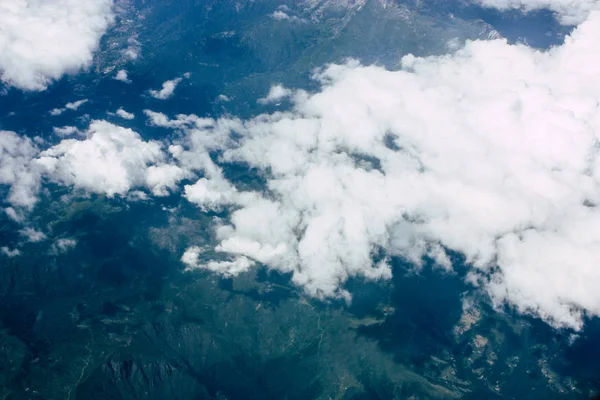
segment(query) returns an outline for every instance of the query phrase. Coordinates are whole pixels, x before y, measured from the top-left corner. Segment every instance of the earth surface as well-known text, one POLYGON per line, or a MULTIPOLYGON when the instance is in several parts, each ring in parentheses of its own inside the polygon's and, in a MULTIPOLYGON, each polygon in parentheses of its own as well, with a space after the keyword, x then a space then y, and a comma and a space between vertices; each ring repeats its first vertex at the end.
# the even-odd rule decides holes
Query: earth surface
MULTIPOLYGON (((557 329, 534 317, 520 315, 509 307, 498 309, 484 296, 471 295, 464 278, 467 272, 460 254, 451 254, 456 272, 441 273, 428 261, 417 274, 407 260, 392 258, 393 278, 380 283, 351 278, 346 284, 353 301, 312 298, 291 282, 289 275, 259 267, 233 277, 220 276, 205 270, 186 272, 179 258, 190 244, 210 241, 211 220, 220 214, 200 210, 174 195, 144 202, 92 194, 61 202, 68 189, 50 186, 29 218, 38 226, 49 228, 54 236, 76 238, 77 246, 67 253, 52 252, 49 239, 22 244, 20 257, 0 257, 0 399, 184 399, 586 399, 600 388, 600 321, 591 318, 581 333, 557 329)), ((42 92, 23 92, 6 86, 0 99, 0 128, 58 143, 52 127, 69 125, 84 129, 91 120, 102 119, 136 130, 145 139, 163 140, 169 131, 149 125, 140 117, 127 121, 106 112, 120 107, 141 117, 146 108, 169 114, 193 114, 218 118, 226 114, 248 119, 266 110, 256 99, 264 97, 273 83, 314 91, 313 69, 352 58, 398 70, 401 57, 410 53, 420 56, 446 54, 449 41, 501 37, 544 50, 561 42, 570 29, 557 23, 550 12, 499 12, 455 1, 309 0, 298 1, 168 0, 123 2, 115 24, 103 38, 91 68, 78 74, 66 76, 42 92), (148 90, 185 73, 191 73, 178 87, 174 98, 164 102, 147 95, 148 90), (76 111, 49 118, 48 112, 76 98, 90 99, 76 111), (133 43, 142 55, 134 61, 122 55, 122 48, 133 43), (113 79, 117 69, 128 69, 129 86, 113 79), (280 9, 297 19, 276 19, 271 15, 280 9)), ((4 215, 0 217, 0 244, 12 246, 20 241, 19 225, 4 215)), ((242 185, 261 185, 256 172, 241 165, 223 172, 242 185)))

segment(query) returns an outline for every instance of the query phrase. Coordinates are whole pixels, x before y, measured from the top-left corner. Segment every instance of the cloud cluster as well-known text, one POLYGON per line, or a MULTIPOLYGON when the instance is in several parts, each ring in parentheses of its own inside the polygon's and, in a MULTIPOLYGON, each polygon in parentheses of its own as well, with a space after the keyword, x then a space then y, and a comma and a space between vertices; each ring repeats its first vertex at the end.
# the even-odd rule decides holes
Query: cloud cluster
MULTIPOLYGON (((156 196, 166 196, 173 190, 178 190, 177 184, 181 180, 189 176, 189 172, 175 165, 173 157, 164 147, 162 143, 154 141, 145 141, 134 131, 103 121, 92 121, 88 129, 80 134, 82 138, 66 139, 47 149, 41 150, 28 138, 20 136, 12 132, 0 131, 0 185, 7 185, 9 189, 7 201, 12 206, 5 210, 12 219, 19 221, 23 219, 23 211, 32 209, 37 202, 41 183, 46 180, 84 192, 104 194, 110 197, 128 195, 130 191, 136 188, 146 188, 156 196)), ((70 132, 69 127, 59 129, 59 132, 70 132)))
POLYGON ((514 9, 522 10, 527 12, 537 10, 548 9, 555 13, 561 23, 567 25, 576 25, 586 20, 592 11, 600 10, 600 2, 597 0, 473 0, 477 3, 485 7, 496 8, 503 11, 514 9))
MULTIPOLYGON (((561 46, 542 52, 501 40, 469 42, 455 54, 429 58, 403 57, 401 72, 351 61, 342 65, 331 65, 314 75, 323 86, 320 92, 293 96, 294 110, 262 115, 249 121, 200 119, 192 116, 178 116, 176 120, 153 114, 153 122, 179 129, 190 127, 187 141, 177 151, 179 161, 193 160, 205 176, 185 188, 185 197, 205 209, 232 208, 230 218, 216 227, 217 251, 236 258, 243 257, 293 275, 291 279, 312 295, 349 297, 342 285, 351 276, 380 279, 390 278, 389 256, 401 256, 419 265, 426 256, 444 268, 452 268, 448 249, 463 254, 472 267, 471 280, 486 289, 497 303, 509 302, 521 312, 537 314, 555 326, 581 327, 584 312, 600 316, 600 293, 596 287, 600 272, 595 264, 600 258, 600 161, 598 157, 600 125, 600 77, 596 69, 599 59, 600 14, 592 14, 561 46), (243 192, 222 177, 221 168, 208 157, 205 143, 223 149, 220 163, 241 162, 261 171, 268 182, 264 192, 243 192), (242 137, 233 143, 222 137, 242 137)), ((215 271, 234 274, 240 265, 222 264, 215 271)))
POLYGON ((156 174, 151 173, 150 167, 157 168, 165 156, 160 143, 152 141, 143 141, 137 133, 129 129, 119 127, 104 121, 93 121, 87 131, 85 140, 67 139, 52 147, 40 153, 34 161, 41 169, 44 176, 60 184, 93 193, 103 193, 110 197, 117 195, 125 195, 132 187, 145 186, 149 178, 153 187, 162 188, 162 184, 169 186, 171 181, 163 182, 156 178, 156 174))
MULTIPOLYGON (((291 275, 293 281, 312 296, 350 298, 343 285, 349 278, 390 279, 390 257, 402 257, 419 266, 428 258, 447 271, 453 267, 448 251, 461 253, 470 267, 469 281, 487 291, 495 302, 511 304, 521 312, 538 315, 557 327, 581 328, 585 314, 600 315, 600 269, 595 265, 600 258, 600 74, 596 71, 600 60, 600 13, 593 13, 559 46, 543 52, 502 40, 472 41, 454 53, 436 57, 404 57, 399 72, 355 62, 327 66, 313 76, 322 87, 314 94, 275 86, 261 102, 267 103, 289 97, 291 110, 261 115, 246 121, 230 117, 215 119, 186 115, 169 116, 146 109, 148 124, 177 131, 171 144, 143 140, 136 132, 102 121, 93 121, 81 139, 67 139, 41 152, 32 141, 11 132, 0 132, 0 184, 10 185, 8 200, 13 207, 28 209, 34 206, 41 182, 46 179, 79 191, 144 198, 144 190, 160 197, 182 189, 183 196, 203 210, 229 210, 227 218, 216 220, 214 252, 193 245, 181 256, 188 269, 202 268, 226 275, 236 275, 258 263, 291 275), (226 178, 224 168, 242 163, 258 171, 266 185, 249 190, 226 178)), ((158 99, 171 96, 179 80, 154 93, 158 99)), ((486 2, 490 5, 514 4, 533 9, 536 2, 486 2)))
POLYGON ((0 1, 0 80, 8 84, 24 90, 44 90, 51 81, 58 79, 64 74, 75 72, 91 63, 95 51, 102 36, 113 21, 112 0, 15 0, 13 1, 0 1))

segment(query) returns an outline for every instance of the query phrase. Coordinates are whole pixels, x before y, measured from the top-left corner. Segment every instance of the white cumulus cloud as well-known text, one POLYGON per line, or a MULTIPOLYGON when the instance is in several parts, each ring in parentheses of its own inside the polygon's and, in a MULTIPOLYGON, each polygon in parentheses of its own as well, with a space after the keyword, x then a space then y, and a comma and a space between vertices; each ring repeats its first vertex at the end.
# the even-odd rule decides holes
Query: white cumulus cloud
POLYGON ((128 74, 126 70, 122 69, 118 71, 114 78, 114 79, 125 83, 129 83, 132 81, 128 78, 128 74))
POLYGON ((155 196, 166 196, 170 193, 168 192, 177 190, 179 181, 192 176, 190 172, 183 169, 176 165, 168 164, 163 164, 149 166, 146 172, 146 186, 150 188, 152 192, 155 196))
POLYGON ((26 90, 43 90, 54 80, 58 80, 64 73, 73 73, 90 64, 101 37, 113 21, 112 0, 0 0, 0 79, 9 85, 26 90))
MULTIPOLYGON (((179 189, 178 183, 184 179, 194 177, 194 167, 186 164, 181 167, 174 164, 179 156, 176 146, 170 146, 168 153, 161 142, 153 141, 145 141, 135 131, 103 121, 91 121, 88 130, 81 132, 72 127, 54 128, 55 132, 60 135, 78 132, 80 137, 64 139, 54 146, 42 150, 30 139, 8 131, 0 131, 0 185, 8 186, 8 195, 6 200, 11 206, 4 209, 5 213, 12 219, 18 222, 23 222, 26 216, 26 211, 30 211, 38 201, 41 186, 46 180, 86 193, 104 194, 110 197, 118 195, 128 197, 134 189, 147 189, 157 196, 166 196, 179 189)), ((22 232, 34 234, 28 227, 22 232)))
POLYGON ((35 162, 43 168, 44 175, 56 182, 94 193, 103 193, 109 196, 124 195, 133 187, 145 185, 147 168, 161 161, 164 155, 160 143, 152 141, 145 141, 134 131, 114 125, 104 121, 93 121, 89 126, 86 140, 67 139, 41 153, 35 162))

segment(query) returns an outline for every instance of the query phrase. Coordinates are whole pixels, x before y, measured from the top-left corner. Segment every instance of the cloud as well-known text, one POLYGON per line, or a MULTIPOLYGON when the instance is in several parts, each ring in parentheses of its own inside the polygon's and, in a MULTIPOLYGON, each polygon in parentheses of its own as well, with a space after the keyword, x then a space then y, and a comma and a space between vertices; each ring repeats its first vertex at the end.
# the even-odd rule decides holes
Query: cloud
POLYGON ((7 84, 25 90, 43 90, 53 81, 59 79, 64 73, 74 73, 92 63, 93 53, 98 47, 100 39, 113 21, 112 0, 89 0, 85 1, 75 0, 18 0, 0 2, 0 79, 7 84))
POLYGON ((192 246, 185 251, 181 258, 181 261, 188 266, 188 268, 192 269, 197 267, 200 254, 203 252, 202 248, 201 248, 197 246, 192 246))
POLYGON ((169 98, 173 95, 177 85, 184 79, 180 77, 172 80, 165 81, 162 86, 161 90, 150 90, 150 95, 157 99, 164 100, 169 98))
POLYGON ((11 249, 5 246, 1 247, 0 248, 0 253, 10 258, 15 257, 21 255, 21 253, 19 249, 11 249))
POLYGON ((38 242, 42 241, 46 239, 46 235, 42 232, 29 227, 20 230, 19 233, 26 238, 30 242, 38 242))
POLYGON ((141 51, 141 46, 140 42, 136 39, 135 38, 132 38, 128 39, 128 47, 122 51, 123 56, 130 60, 137 60, 137 58, 139 58, 141 51))
POLYGON ((278 102, 287 97, 292 96, 293 92, 292 90, 286 88, 279 84, 271 86, 270 90, 267 96, 258 100, 259 104, 267 104, 274 103, 278 102))
POLYGON ((187 249, 181 258, 181 260, 186 266, 186 270, 189 271, 197 269, 204 269, 221 274, 225 276, 235 276, 250 269, 255 263, 244 256, 238 257, 230 261, 210 261, 204 264, 199 262, 199 258, 204 249, 194 246, 187 249))
POLYGON ((270 15, 273 19, 278 20, 289 20, 290 18, 290 16, 283 11, 279 10, 277 10, 271 14, 270 15))
POLYGON ((53 116, 58 116, 64 113, 64 112, 68 110, 75 111, 79 109, 82 105, 88 102, 88 99, 84 99, 68 103, 62 108, 56 108, 51 110, 50 113, 53 116))
POLYGON ((167 128, 187 133, 183 143, 188 151, 184 151, 177 140, 172 147, 171 151, 175 157, 179 159, 180 163, 191 170, 205 169, 208 162, 210 161, 206 159, 209 151, 223 148, 231 141, 227 135, 233 131, 240 131, 244 129, 240 119, 224 118, 216 120, 210 118, 204 118, 193 115, 187 115, 181 114, 177 115, 175 119, 170 119, 167 115, 149 110, 143 110, 148 119, 148 123, 152 126, 167 128), (203 153, 199 158, 197 153, 203 153))
POLYGON ((166 164, 162 164, 158 165, 149 166, 146 172, 146 186, 150 188, 152 192, 155 196, 168 196, 170 191, 174 191, 178 189, 178 184, 182 179, 190 178, 192 174, 176 165, 166 164))
POLYGON ((151 110, 144 110, 144 113, 149 120, 149 125, 159 127, 167 127, 172 128, 180 126, 184 126, 188 124, 185 122, 182 124, 176 124, 170 121, 167 115, 163 114, 164 113, 155 112, 151 110))
POLYGON ((498 9, 504 11, 512 9, 519 9, 526 12, 544 9, 548 9, 555 13, 561 23, 567 25, 576 25, 585 21, 593 10, 600 10, 600 2, 597 0, 473 0, 483 6, 498 9))
POLYGON ((88 102, 88 99, 83 99, 73 102, 67 103, 65 106, 66 109, 71 110, 76 110, 82 105, 88 102))
MULTIPOLYGON (((13 132, 0 131, 0 185, 7 185, 9 189, 6 201, 12 205, 4 209, 5 213, 16 222, 24 222, 27 211, 31 211, 37 202, 42 182, 47 180, 82 192, 104 194, 110 197, 117 196, 129 196, 132 189, 148 189, 156 196, 166 196, 179 189, 178 183, 184 179, 194 177, 193 164, 198 162, 185 159, 184 167, 175 166, 175 158, 179 157, 176 146, 170 146, 169 151, 165 151, 163 144, 156 141, 145 141, 134 131, 103 121, 92 121, 88 129, 80 134, 84 138, 78 139, 65 139, 53 146, 41 151, 30 138, 20 136, 13 132)), ((73 130, 67 127, 53 129, 59 133, 68 133, 73 130)), ((31 236, 35 233, 27 227, 23 232, 31 236)))
POLYGON ((209 210, 218 211, 222 209, 224 205, 236 204, 239 194, 234 186, 224 179, 222 175, 221 170, 216 167, 214 172, 209 174, 209 178, 204 177, 199 179, 196 183, 190 185, 186 185, 184 189, 184 197, 189 201, 199 206, 204 210, 209 210))
POLYGON ((122 118, 127 120, 131 120, 135 118, 135 115, 132 113, 127 112, 122 108, 120 108, 114 113, 118 116, 122 118))
POLYGON ((52 246, 51 249, 52 254, 58 255, 59 254, 63 254, 67 252, 76 247, 77 243, 77 240, 70 238, 60 238, 55 241, 52 246))
MULTIPOLYGON (((13 132, 7 131, 0 131, 0 185, 6 185, 10 186, 7 201, 14 206, 31 209, 38 200, 37 195, 40 184, 40 179, 39 174, 31 164, 31 160, 38 153, 38 149, 31 139, 26 137, 22 137, 13 132)), ((21 219, 19 213, 15 210, 11 208, 7 213, 16 220, 21 219)))
POLYGON ((53 133, 58 136, 61 137, 71 136, 72 135, 79 132, 79 131, 76 127, 72 126, 66 126, 62 127, 54 127, 53 129, 53 133))
POLYGON ((214 125, 214 120, 207 118, 201 118, 194 115, 185 115, 181 114, 176 116, 176 119, 169 119, 167 115, 149 110, 144 110, 144 113, 149 120, 149 124, 153 126, 160 127, 178 129, 188 129, 196 127, 202 129, 214 125))
POLYGON ((470 269, 469 280, 487 291, 497 305, 508 303, 521 312, 537 315, 557 327, 582 328, 584 315, 600 315, 599 271, 594 262, 600 258, 600 137, 600 75, 596 72, 600 59, 600 13, 592 13, 561 45, 544 52, 502 40, 472 41, 452 54, 436 57, 404 57, 399 72, 351 61, 340 65, 329 65, 314 74, 321 90, 311 93, 274 86, 264 102, 290 97, 291 110, 261 115, 245 121, 229 117, 214 119, 182 114, 172 119, 161 113, 144 110, 149 124, 177 131, 167 150, 162 143, 143 140, 136 132, 102 121, 93 121, 82 140, 67 139, 41 152, 31 140, 6 131, 0 135, 0 184, 10 185, 9 202, 15 207, 33 208, 42 178, 87 192, 126 196, 146 187, 156 196, 166 196, 183 184, 183 197, 205 210, 229 209, 230 213, 215 226, 217 258, 199 247, 190 247, 181 258, 189 269, 200 268, 228 275, 238 274, 258 263, 291 275, 293 281, 312 296, 350 298, 343 285, 351 276, 374 280, 391 278, 390 257, 401 257, 419 266, 428 258, 445 270, 453 268, 448 251, 462 253, 470 269), (262 175, 266 186, 247 190, 226 179, 223 169, 233 163, 244 163, 262 175))
POLYGON ((280 6, 277 10, 270 14, 268 15, 275 20, 280 21, 286 21, 306 23, 308 22, 306 19, 298 17, 294 15, 289 15, 289 8, 285 6, 280 6))
POLYGON ((128 74, 126 70, 122 69, 118 71, 114 78, 114 79, 125 83, 129 83, 132 81, 128 78, 128 74))
POLYGON ((180 143, 177 158, 181 164, 193 165, 205 175, 194 184, 185 186, 185 197, 205 209, 230 207, 231 215, 216 226, 216 251, 251 260, 292 275, 293 281, 315 297, 349 297, 343 286, 348 278, 387 279, 391 276, 388 257, 401 256, 419 266, 427 256, 445 270, 452 267, 447 250, 462 253, 471 269, 469 280, 482 286, 497 304, 509 303, 521 312, 539 315, 555 327, 582 328, 583 314, 600 315, 600 293, 596 287, 600 274, 594 263, 600 258, 600 160, 598 155, 600 126, 600 77, 595 66, 600 62, 600 14, 594 13, 559 46, 544 52, 498 40, 468 42, 456 53, 438 57, 403 57, 401 71, 390 71, 378 66, 364 66, 355 61, 326 67, 314 75, 322 87, 319 92, 293 96, 291 111, 262 115, 250 120, 204 120, 200 126, 184 122, 198 117, 164 118, 161 123, 188 132, 187 143, 180 143), (245 162, 267 179, 264 190, 254 192, 240 191, 220 173, 225 164, 245 162), (201 142, 223 149, 217 164, 211 160, 201 142), (214 130, 219 126, 219 140, 215 140, 214 130))
POLYGON ((131 188, 145 185, 148 168, 152 165, 161 162, 164 156, 160 143, 153 141, 143 141, 137 133, 131 130, 114 125, 104 121, 93 121, 86 133, 87 138, 83 140, 68 139, 40 153, 34 162, 43 169, 43 174, 51 180, 60 184, 93 193, 103 193, 110 197, 117 195, 125 195, 131 188))
POLYGON ((24 221, 26 216, 23 212, 12 207, 6 207, 4 210, 5 214, 12 220, 15 222, 20 223, 24 221))
POLYGON ((134 202, 149 201, 150 197, 147 193, 140 190, 133 190, 127 194, 126 199, 127 201, 134 202))
POLYGON ((217 120, 209 118, 202 118, 195 115, 177 115, 175 119, 170 119, 164 114, 148 110, 144 111, 150 125, 173 129, 186 134, 182 143, 176 142, 169 147, 169 151, 181 169, 178 176, 185 173, 185 177, 190 179, 198 173, 204 175, 195 182, 184 186, 184 197, 205 210, 221 210, 224 205, 236 203, 249 195, 244 193, 238 193, 236 188, 224 178, 222 168, 215 163, 210 154, 211 151, 224 148, 230 143, 229 134, 233 131, 243 130, 241 120, 225 118, 217 120))
POLYGON ((210 261, 206 264, 199 267, 215 272, 219 273, 226 276, 235 276, 241 273, 249 270, 255 264, 254 261, 248 259, 247 257, 242 256, 238 257, 231 261, 210 261))

